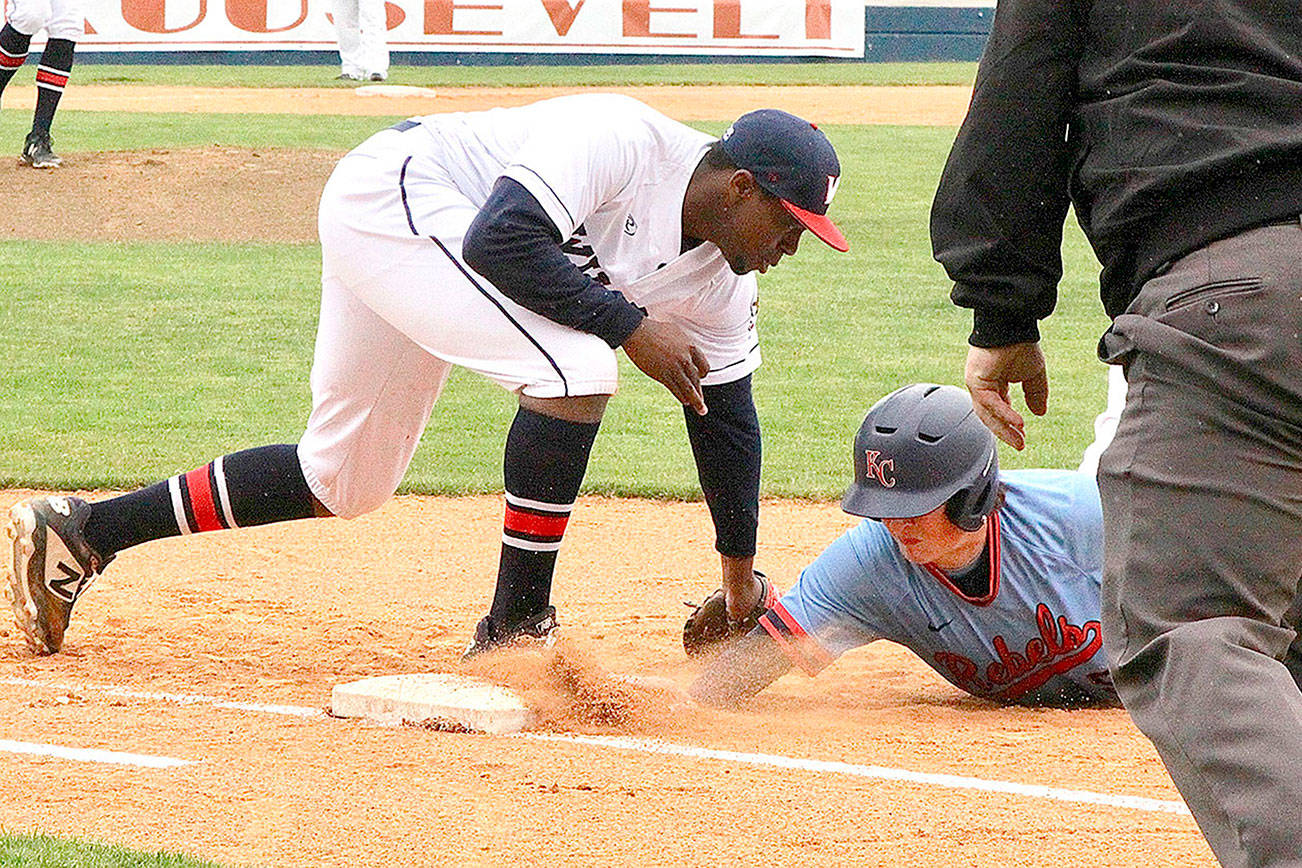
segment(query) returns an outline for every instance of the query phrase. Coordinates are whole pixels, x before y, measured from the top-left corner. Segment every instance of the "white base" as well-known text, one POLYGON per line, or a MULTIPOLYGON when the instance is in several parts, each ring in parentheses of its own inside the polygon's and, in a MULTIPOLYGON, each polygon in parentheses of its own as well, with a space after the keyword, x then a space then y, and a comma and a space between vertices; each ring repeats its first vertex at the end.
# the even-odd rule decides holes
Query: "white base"
POLYGON ((498 734, 520 732, 533 722, 533 714, 518 696, 506 688, 471 677, 447 673, 426 673, 374 677, 334 686, 331 698, 331 713, 338 717, 358 717, 389 725, 406 723, 431 725, 435 727, 498 734))
POLYGON ((404 85, 372 84, 355 88, 353 92, 358 95, 366 97, 381 96, 413 96, 436 97, 436 92, 432 88, 404 85))

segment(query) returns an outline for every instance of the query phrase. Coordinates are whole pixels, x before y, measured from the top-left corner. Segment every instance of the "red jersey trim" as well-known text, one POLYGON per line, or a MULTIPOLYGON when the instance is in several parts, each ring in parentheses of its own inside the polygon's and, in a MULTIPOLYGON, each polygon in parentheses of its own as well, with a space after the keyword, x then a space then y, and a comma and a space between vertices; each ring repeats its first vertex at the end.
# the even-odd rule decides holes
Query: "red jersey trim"
POLYGON ((830 665, 834 660, 831 654, 804 630, 780 601, 776 601, 765 615, 760 618, 759 623, 787 656, 795 666, 810 676, 815 676, 830 665))
POLYGON ((989 579, 989 593, 981 597, 972 597, 965 594, 934 564, 924 564, 924 568, 945 587, 963 600, 973 605, 982 607, 990 605, 996 598, 999 590, 1001 573, 1000 562, 1000 525, 998 512, 992 512, 987 520, 987 548, 989 555, 990 570, 989 579))

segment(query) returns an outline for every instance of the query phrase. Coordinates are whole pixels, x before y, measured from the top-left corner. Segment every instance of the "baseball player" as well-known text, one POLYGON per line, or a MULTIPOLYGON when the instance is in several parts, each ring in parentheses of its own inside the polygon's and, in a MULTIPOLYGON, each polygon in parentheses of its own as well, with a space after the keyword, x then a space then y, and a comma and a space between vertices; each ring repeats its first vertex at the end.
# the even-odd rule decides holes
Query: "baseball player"
POLYGON ((378 133, 340 160, 323 191, 319 221, 323 257, 322 302, 311 381, 314 406, 300 442, 237 452, 134 493, 96 503, 58 496, 20 504, 12 511, 14 610, 30 645, 41 654, 59 650, 73 602, 121 550, 155 538, 325 515, 356 516, 379 507, 395 492, 453 364, 479 372, 515 394, 520 405, 504 445, 505 511, 496 594, 467 651, 471 655, 511 641, 548 638, 557 621, 549 601, 554 565, 606 402, 617 387, 616 347, 684 404, 687 430, 716 532, 729 608, 740 613, 755 605, 753 569, 761 440, 749 379, 759 363, 755 276, 795 252, 806 229, 839 251, 846 239, 825 214, 839 183, 840 165, 827 136, 806 121, 770 108, 745 114, 717 141, 624 96, 586 93, 515 108, 413 118, 378 133))
MULTIPOLYGON (((879 401, 866 415, 854 443, 854 480, 841 503, 845 512, 869 518, 834 541, 801 575, 789 594, 760 604, 750 632, 725 645, 730 630, 707 601, 684 627, 684 645, 690 655, 719 651, 689 690, 695 699, 712 704, 732 704, 756 694, 794 666, 813 676, 847 650, 884 638, 906 646, 951 683, 970 694, 1004 703, 1047 705, 1120 705, 1108 674, 1100 630, 1103 531, 1100 497, 1088 456, 1104 450, 1115 429, 1116 377, 1110 373, 1109 409, 1095 421, 1100 440, 1091 445, 1081 470, 999 470, 994 436, 975 415, 967 393, 956 387, 919 384, 901 388, 879 401)), ((1295 678, 1302 682, 1301 641, 1284 658, 1295 678)))
MULTIPOLYGON (((906 646, 953 685, 976 696, 1013 704, 1119 704, 1107 672, 1099 625, 1102 548, 1101 512, 1094 478, 1074 470, 999 470, 994 437, 974 414, 967 393, 956 387, 917 383, 892 392, 869 410, 854 441, 854 480, 841 503, 845 512, 869 518, 837 539, 804 570, 793 588, 759 617, 757 626, 715 657, 690 688, 693 698, 712 704, 729 704, 754 695, 794 666, 814 676, 845 651, 884 638, 906 646)), ((689 621, 683 638, 690 654, 697 654, 713 643, 695 640, 703 626, 689 621)))
POLYGON ((51 126, 59 101, 70 77, 76 44, 84 33, 84 18, 80 0, 8 0, 9 17, 0 32, 0 94, 26 59, 31 39, 43 27, 47 33, 47 42, 37 66, 36 76, 37 96, 32 129, 26 137, 20 156, 21 163, 36 168, 50 169, 59 167, 63 161, 52 151, 51 126))
POLYGON ((382 82, 387 78, 390 61, 387 39, 387 0, 334 0, 332 16, 337 35, 342 72, 336 77, 343 81, 361 81, 382 82))

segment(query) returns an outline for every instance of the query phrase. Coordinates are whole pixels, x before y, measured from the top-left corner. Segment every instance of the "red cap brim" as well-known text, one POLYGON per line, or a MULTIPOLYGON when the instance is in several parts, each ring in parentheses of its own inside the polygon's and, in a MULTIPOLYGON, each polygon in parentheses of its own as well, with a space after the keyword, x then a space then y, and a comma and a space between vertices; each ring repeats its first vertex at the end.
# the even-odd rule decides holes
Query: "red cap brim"
POLYGON ((786 200, 780 200, 787 211, 791 214, 812 233, 834 249, 841 252, 848 252, 849 246, 844 236, 828 217, 802 209, 786 200))

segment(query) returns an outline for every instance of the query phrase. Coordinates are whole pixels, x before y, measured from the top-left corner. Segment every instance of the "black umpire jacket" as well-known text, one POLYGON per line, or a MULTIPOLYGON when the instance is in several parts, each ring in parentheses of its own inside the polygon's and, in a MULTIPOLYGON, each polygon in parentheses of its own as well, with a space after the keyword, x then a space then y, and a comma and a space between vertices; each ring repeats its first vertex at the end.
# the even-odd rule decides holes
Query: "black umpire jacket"
POLYGON ((971 107, 945 166, 931 214, 932 251, 954 281, 953 302, 974 309, 973 346, 994 347, 1039 339, 1037 321, 1052 312, 1062 271, 1060 245, 1069 200, 1103 268, 1100 291, 1109 316, 1123 312, 1144 281, 1165 263, 1217 239, 1302 213, 1302 3, 1288 0, 999 0, 992 30, 977 75, 971 107))

